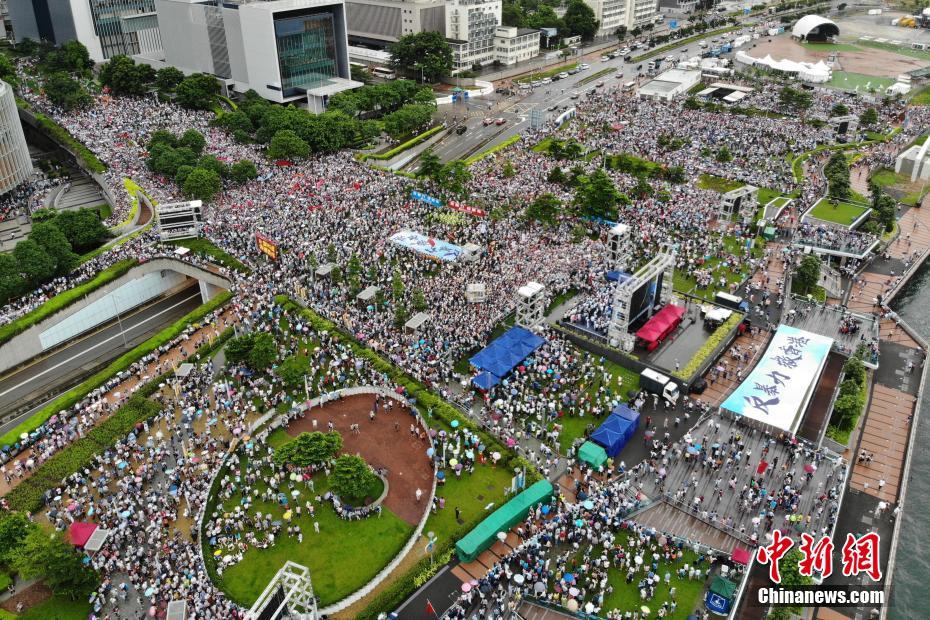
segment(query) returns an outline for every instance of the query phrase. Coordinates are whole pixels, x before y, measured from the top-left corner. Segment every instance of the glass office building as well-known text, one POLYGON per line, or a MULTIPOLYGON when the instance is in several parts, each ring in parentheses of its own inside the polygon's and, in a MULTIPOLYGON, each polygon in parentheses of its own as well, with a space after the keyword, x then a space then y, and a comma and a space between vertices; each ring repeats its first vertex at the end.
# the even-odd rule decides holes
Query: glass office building
POLYGON ((335 21, 333 13, 324 9, 305 12, 300 15, 283 15, 275 17, 274 26, 281 81, 282 93, 286 97, 298 94, 303 90, 328 84, 330 78, 338 76, 335 21))

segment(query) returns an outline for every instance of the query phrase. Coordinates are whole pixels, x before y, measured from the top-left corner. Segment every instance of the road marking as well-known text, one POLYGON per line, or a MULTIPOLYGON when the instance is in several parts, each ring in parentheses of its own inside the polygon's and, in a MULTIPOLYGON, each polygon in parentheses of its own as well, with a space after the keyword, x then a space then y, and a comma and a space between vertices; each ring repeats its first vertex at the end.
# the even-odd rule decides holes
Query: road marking
POLYGON ((28 379, 0 393, 0 397, 4 396, 9 393, 46 374, 55 370, 61 366, 64 365, 113 340, 122 337, 122 333, 132 330, 154 319, 195 298, 200 297, 199 292, 131 326, 127 329, 114 335, 57 364, 34 375, 28 379))

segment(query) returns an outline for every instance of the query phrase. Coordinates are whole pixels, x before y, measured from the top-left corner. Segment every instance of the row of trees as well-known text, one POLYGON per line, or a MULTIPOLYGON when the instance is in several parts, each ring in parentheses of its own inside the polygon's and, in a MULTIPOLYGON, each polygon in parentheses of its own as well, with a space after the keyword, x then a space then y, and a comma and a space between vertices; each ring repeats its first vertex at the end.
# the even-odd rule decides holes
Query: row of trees
POLYGON ((831 424, 842 431, 851 431, 863 409, 865 402, 864 386, 866 381, 866 368, 859 357, 853 356, 846 360, 843 366, 844 379, 841 384, 831 417, 831 424))
MULTIPOLYGON (((116 55, 103 65, 99 73, 99 81, 117 95, 124 95, 137 96, 143 95, 154 89, 163 94, 173 93, 186 77, 179 69, 170 66, 157 70, 147 64, 138 64, 130 57, 123 55, 116 55)), ((193 78, 193 83, 197 84, 203 78, 193 78)))
POLYGON ((200 132, 191 129, 179 137, 165 130, 159 130, 153 133, 148 144, 149 157, 146 164, 154 172, 173 179, 188 198, 197 199, 209 202, 222 190, 224 178, 241 184, 257 177, 257 170, 255 164, 248 160, 241 160, 229 166, 211 154, 202 154, 207 142, 200 132))
POLYGON ((76 251, 83 252, 98 246, 110 236, 110 232, 100 221, 98 214, 93 209, 83 209, 75 212, 56 213, 48 210, 38 210, 28 237, 17 244, 12 253, 0 254, 0 303, 4 303, 40 286, 59 276, 66 275, 81 262, 76 251))
POLYGON ((828 183, 828 193, 830 197, 836 200, 846 200, 850 197, 851 189, 849 167, 846 157, 840 150, 833 154, 824 168, 824 173, 828 183))
POLYGON ((472 174, 467 164, 459 159, 443 164, 435 153, 430 148, 420 155, 420 166, 416 173, 416 177, 433 181, 442 192, 454 198, 458 198, 465 195, 467 184, 472 180, 472 174))

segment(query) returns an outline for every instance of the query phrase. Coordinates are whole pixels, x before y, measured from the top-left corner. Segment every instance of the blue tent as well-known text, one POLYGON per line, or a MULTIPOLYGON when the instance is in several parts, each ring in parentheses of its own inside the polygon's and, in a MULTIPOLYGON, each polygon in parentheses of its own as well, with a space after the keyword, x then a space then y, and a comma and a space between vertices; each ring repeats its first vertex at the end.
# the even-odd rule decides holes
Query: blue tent
POLYGON ((472 378, 473 385, 481 390, 488 391, 499 383, 499 378, 486 371, 484 371, 472 378))
POLYGON ((609 457, 616 457, 633 435, 636 429, 636 423, 617 415, 610 414, 595 432, 591 436, 592 441, 602 446, 609 457))
POLYGON ((640 415, 638 412, 623 404, 619 404, 611 411, 611 415, 616 415, 633 423, 635 431, 638 426, 640 415))
POLYGON ((513 327, 492 342, 469 360, 471 365, 494 376, 498 381, 509 373, 532 353, 546 342, 543 338, 522 327, 513 327))

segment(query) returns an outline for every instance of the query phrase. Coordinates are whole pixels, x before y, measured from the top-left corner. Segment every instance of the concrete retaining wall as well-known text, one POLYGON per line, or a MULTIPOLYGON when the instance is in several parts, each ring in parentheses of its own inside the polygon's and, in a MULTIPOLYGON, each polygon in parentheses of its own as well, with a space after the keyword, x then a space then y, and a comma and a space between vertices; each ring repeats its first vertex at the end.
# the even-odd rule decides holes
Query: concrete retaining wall
POLYGON ((121 313, 138 306, 182 285, 186 280, 197 279, 208 285, 206 290, 215 292, 217 288, 228 289, 230 285, 227 279, 212 272, 201 269, 185 262, 166 258, 158 258, 134 267, 121 277, 89 293, 82 299, 75 302, 11 339, 0 348, 0 373, 13 368, 56 346, 66 340, 115 318, 117 309, 121 313), (144 278, 151 281, 151 288, 126 294, 134 284, 144 278), (97 303, 115 293, 120 303, 97 303), (65 339, 56 338, 56 328, 63 323, 63 332, 57 334, 65 339), (119 292, 122 288, 126 297, 120 301, 119 292))

